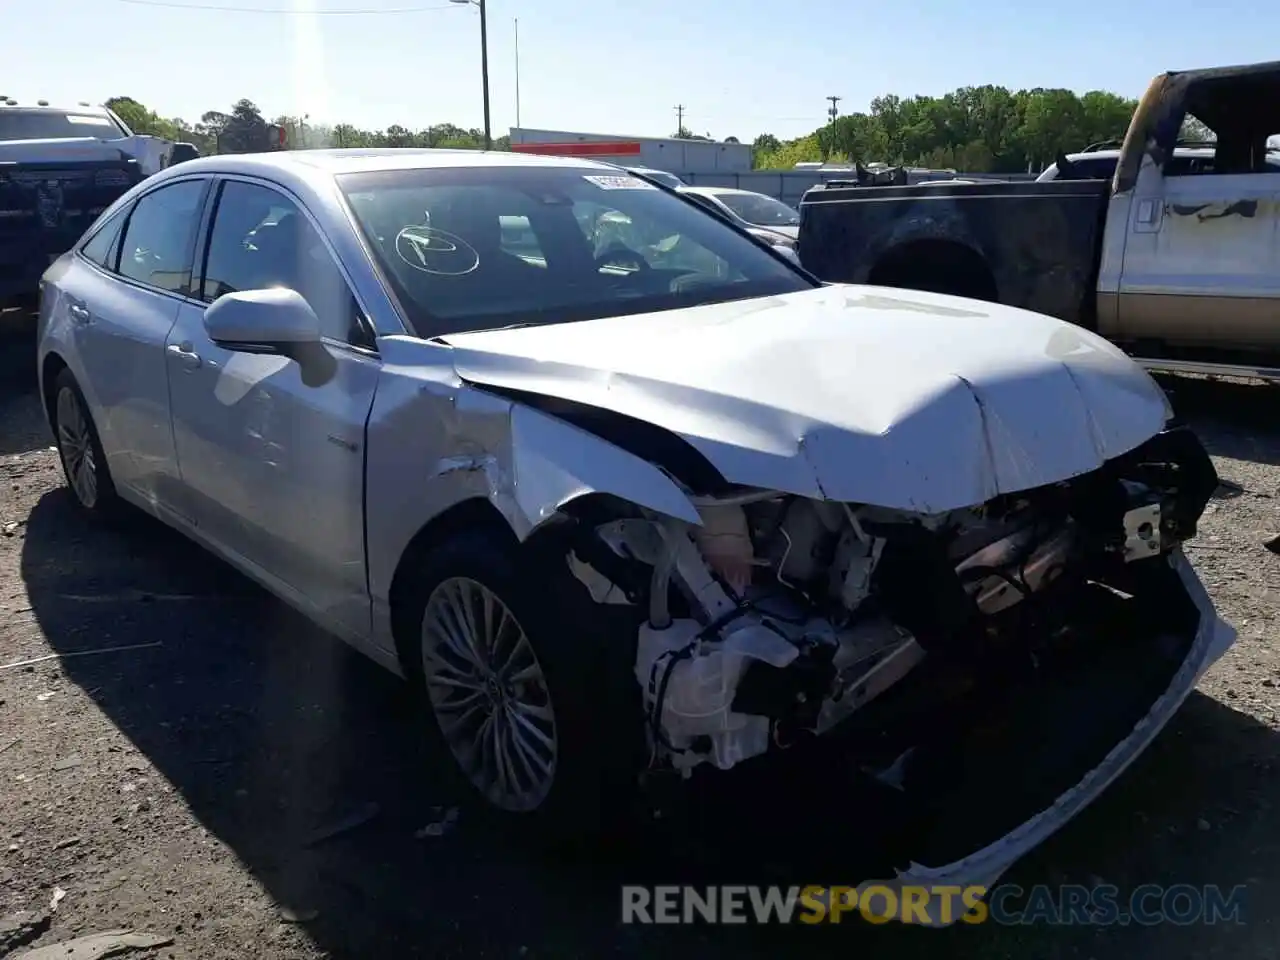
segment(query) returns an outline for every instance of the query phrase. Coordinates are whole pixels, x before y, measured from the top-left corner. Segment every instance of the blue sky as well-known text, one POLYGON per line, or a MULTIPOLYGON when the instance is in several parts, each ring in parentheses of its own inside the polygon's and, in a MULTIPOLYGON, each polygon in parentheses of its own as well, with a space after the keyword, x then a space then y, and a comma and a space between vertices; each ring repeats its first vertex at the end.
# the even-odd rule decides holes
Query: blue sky
MULTIPOLYGON (((807 133, 823 122, 827 95, 841 95, 840 111, 866 110, 871 98, 884 92, 939 94, 962 85, 990 82, 1012 87, 1063 86, 1082 91, 1101 87, 1136 97, 1156 72, 1276 58, 1280 14, 1257 2, 1156 0, 1035 6, 1003 0, 873 0, 855 5, 823 0, 782 3, 658 0, 623 5, 577 0, 488 0, 491 98, 495 136, 516 122, 514 18, 519 20, 521 120, 525 126, 666 136, 676 127, 675 105, 683 104, 692 131, 749 140, 763 131, 786 137, 807 133)), ((114 95, 130 95, 165 115, 195 119, 207 109, 224 109, 241 96, 254 100, 267 114, 310 113, 312 118, 378 128, 397 122, 413 128, 449 121, 478 128, 481 118, 478 10, 435 0, 0 0, 0 92, 22 101, 97 102, 114 95)))

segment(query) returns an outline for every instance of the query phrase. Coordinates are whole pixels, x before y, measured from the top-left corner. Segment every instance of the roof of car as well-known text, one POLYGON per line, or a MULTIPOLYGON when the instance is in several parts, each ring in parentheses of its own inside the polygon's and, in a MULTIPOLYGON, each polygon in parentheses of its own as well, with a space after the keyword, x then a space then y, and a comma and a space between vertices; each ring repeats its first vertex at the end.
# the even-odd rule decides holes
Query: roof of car
MULTIPOLYGON (((1118 149, 1101 149, 1099 150, 1068 154, 1067 159, 1073 162, 1087 160, 1091 158, 1118 159, 1122 152, 1118 149)), ((1214 154, 1214 147, 1175 147, 1174 155, 1179 157, 1202 158, 1211 158, 1214 154)))
POLYGON ((735 188, 708 186, 687 186, 682 188, 682 192, 693 193, 705 195, 752 195, 757 196, 762 195, 757 192, 735 188))
POLYGON ((523 167, 584 169, 608 172, 617 169, 611 165, 584 159, 462 149, 418 148, 353 148, 337 149, 283 151, 252 154, 225 154, 193 159, 181 164, 183 173, 197 173, 203 170, 248 173, 286 170, 303 171, 322 171, 331 175, 397 170, 468 167, 523 167))
POLYGON ((48 103, 40 104, 27 104, 19 102, 6 102, 0 98, 0 110, 16 113, 41 113, 64 114, 87 116, 108 116, 108 111, 104 106, 82 104, 74 106, 62 106, 48 103))

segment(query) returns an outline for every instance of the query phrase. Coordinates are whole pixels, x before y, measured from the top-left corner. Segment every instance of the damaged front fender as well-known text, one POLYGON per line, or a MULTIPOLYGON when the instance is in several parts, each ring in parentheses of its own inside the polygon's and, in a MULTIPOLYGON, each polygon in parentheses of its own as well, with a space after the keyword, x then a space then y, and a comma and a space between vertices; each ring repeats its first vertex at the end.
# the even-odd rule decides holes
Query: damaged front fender
POLYGON ((375 631, 385 638, 391 582, 412 541, 436 520, 466 502, 485 500, 493 505, 518 539, 524 540, 567 504, 591 494, 608 494, 663 515, 694 524, 700 523, 699 514, 677 483, 652 463, 590 432, 504 396, 473 387, 457 378, 447 346, 410 337, 384 337, 379 343, 384 365, 367 430, 365 491, 369 587, 374 604, 375 631))
POLYGON ((511 412, 510 458, 511 478, 508 503, 499 505, 513 522, 517 536, 523 540, 572 501, 591 494, 610 494, 638 506, 699 526, 702 522, 695 507, 672 479, 652 464, 584 430, 522 405, 513 404, 511 412))

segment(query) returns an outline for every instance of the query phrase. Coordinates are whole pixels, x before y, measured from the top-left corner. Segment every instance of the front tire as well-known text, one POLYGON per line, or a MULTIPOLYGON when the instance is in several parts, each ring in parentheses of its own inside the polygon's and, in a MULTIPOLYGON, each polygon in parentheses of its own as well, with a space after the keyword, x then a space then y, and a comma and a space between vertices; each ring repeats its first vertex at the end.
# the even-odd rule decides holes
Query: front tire
POLYGON ((107 519, 117 516, 122 503, 113 484, 97 430, 82 392, 70 370, 64 368, 55 379, 53 391, 52 425, 66 483, 80 508, 93 517, 107 519))
POLYGON ((405 646, 407 672, 417 683, 432 720, 433 730, 478 807, 511 825, 531 826, 555 840, 589 837, 607 826, 635 792, 635 736, 642 733, 636 684, 629 671, 635 655, 634 637, 607 623, 567 567, 563 554, 537 551, 491 533, 476 531, 460 535, 432 551, 416 573, 412 606, 402 622, 415 625, 416 633, 405 646))

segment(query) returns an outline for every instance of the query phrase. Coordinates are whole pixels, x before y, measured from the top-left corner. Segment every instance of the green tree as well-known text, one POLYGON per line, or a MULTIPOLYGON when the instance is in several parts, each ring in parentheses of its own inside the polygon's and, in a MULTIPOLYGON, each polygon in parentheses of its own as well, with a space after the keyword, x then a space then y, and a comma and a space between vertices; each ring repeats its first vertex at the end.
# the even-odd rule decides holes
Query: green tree
MULTIPOLYGON (((959 88, 940 97, 887 94, 874 98, 867 113, 849 113, 804 136, 787 141, 763 132, 751 144, 755 168, 791 169, 798 163, 831 159, 869 164, 875 161, 993 173, 1037 171, 1062 152, 1076 152, 1091 143, 1124 137, 1136 102, 1107 91, 1095 90, 1078 95, 1067 89, 1017 90, 989 84, 959 88)), ((202 152, 243 152, 266 149, 268 124, 253 101, 239 100, 229 112, 207 111, 193 124, 178 118, 165 119, 133 98, 117 97, 107 102, 135 132, 194 142, 202 152)), ((288 115, 274 119, 287 131, 287 147, 429 147, 478 150, 483 144, 483 131, 445 122, 414 128, 398 123, 381 130, 364 129, 349 123, 313 124, 288 115)), ((1183 136, 1204 139, 1212 134, 1191 117, 1183 126, 1183 136)), ((709 140, 682 125, 676 135, 687 139, 709 140)), ((509 137, 495 138, 494 149, 510 149, 509 137)))
POLYGON ((241 99, 235 103, 216 136, 219 151, 223 153, 246 153, 263 151, 272 148, 269 140, 268 125, 257 105, 247 99, 241 99))
POLYGON ((758 157, 757 167, 763 169, 791 169, 798 163, 820 161, 822 157, 822 150, 817 133, 802 138, 782 143, 777 150, 758 157))

